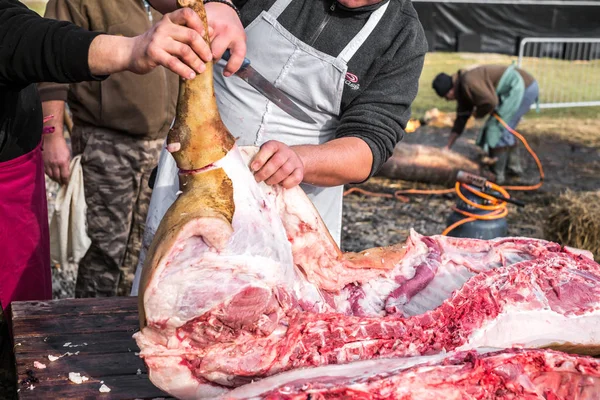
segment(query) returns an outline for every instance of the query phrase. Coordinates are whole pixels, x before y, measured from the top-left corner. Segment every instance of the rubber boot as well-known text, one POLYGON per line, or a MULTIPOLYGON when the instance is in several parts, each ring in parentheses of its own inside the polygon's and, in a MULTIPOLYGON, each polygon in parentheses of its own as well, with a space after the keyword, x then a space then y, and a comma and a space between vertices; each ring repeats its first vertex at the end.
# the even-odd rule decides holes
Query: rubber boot
POLYGON ((516 177, 520 177, 524 172, 521 162, 520 157, 519 150, 517 146, 512 146, 508 151, 508 160, 506 169, 507 175, 516 177))
POLYGON ((491 166, 491 170, 496 176, 495 183, 502 186, 505 182, 505 173, 508 161, 509 153, 508 149, 503 148, 490 149, 490 155, 497 159, 496 163, 491 166))

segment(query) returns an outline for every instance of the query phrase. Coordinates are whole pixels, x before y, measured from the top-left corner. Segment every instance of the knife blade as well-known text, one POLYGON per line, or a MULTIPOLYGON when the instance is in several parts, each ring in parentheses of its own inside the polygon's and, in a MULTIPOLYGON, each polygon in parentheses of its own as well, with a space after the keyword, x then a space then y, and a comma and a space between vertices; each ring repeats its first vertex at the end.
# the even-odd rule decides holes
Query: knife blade
MULTIPOLYGON (((244 58, 242 66, 235 74, 246 82, 273 103, 291 116, 301 121, 314 124, 317 123, 290 99, 286 94, 276 87, 251 66, 251 62, 248 58, 244 58)), ((229 49, 225 51, 222 57, 224 60, 228 61, 230 57, 230 51, 229 49)))

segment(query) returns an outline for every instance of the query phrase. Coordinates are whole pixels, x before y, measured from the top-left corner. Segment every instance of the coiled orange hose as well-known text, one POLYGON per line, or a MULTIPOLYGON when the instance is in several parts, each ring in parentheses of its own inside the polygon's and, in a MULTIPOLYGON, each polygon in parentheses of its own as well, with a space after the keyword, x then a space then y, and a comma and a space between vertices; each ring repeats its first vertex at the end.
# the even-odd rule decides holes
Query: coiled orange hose
MULTIPOLYGON (((399 190, 393 194, 371 192, 357 188, 352 188, 344 192, 344 195, 354 192, 359 192, 367 195, 390 198, 395 198, 404 202, 408 202, 408 198, 403 195, 410 194, 447 194, 455 192, 460 199, 467 204, 477 209, 489 212, 480 214, 474 214, 464 210, 460 210, 454 205, 452 209, 465 217, 446 228, 441 234, 445 236, 459 226, 477 220, 492 220, 504 218, 508 215, 507 201, 497 199, 469 185, 463 183, 457 182, 453 188, 436 190, 418 189, 399 190), (470 200, 462 193, 461 188, 485 200, 487 204, 479 204, 470 200)), ((496 191, 506 198, 511 198, 507 190, 528 191, 539 189, 542 185, 545 177, 542 165, 539 159, 526 140, 521 134, 514 130, 494 112, 493 115, 507 130, 521 141, 534 160, 538 168, 540 179, 538 183, 533 185, 501 186, 491 182, 486 183, 487 188, 496 191)))
MULTIPOLYGON (((455 206, 451 207, 454 211, 466 217, 465 218, 456 222, 445 229, 442 233, 443 237, 459 226, 477 220, 494 220, 503 218, 508 214, 507 201, 499 200, 483 192, 463 183, 457 182, 455 186, 455 191, 460 199, 467 204, 477 209, 488 211, 487 213, 481 214, 474 214, 464 210, 459 209, 455 206), (463 188, 472 193, 486 200, 490 204, 479 204, 470 200, 462 193, 461 188, 463 188)), ((498 192, 503 196, 507 198, 511 198, 509 194, 505 189, 500 186, 490 182, 487 183, 489 188, 498 192)))

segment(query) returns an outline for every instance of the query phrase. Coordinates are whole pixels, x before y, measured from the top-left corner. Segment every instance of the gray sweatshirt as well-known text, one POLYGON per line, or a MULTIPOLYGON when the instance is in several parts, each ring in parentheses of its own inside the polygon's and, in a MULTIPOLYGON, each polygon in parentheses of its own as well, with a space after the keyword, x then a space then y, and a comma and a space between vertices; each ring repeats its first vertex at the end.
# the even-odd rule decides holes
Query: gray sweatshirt
MULTIPOLYGON (((358 79, 346 80, 341 105, 341 122, 335 137, 359 137, 369 145, 373 154, 372 177, 391 155, 395 146, 402 138, 411 113, 410 106, 418 92, 418 83, 427 49, 427 42, 416 12, 409 0, 386 0, 373 5, 352 9, 346 8, 334 0, 294 0, 278 18, 278 22, 300 40, 325 53, 336 57, 365 24, 372 12, 386 2, 391 1, 382 19, 370 36, 348 63, 348 72, 358 79)), ((247 26, 263 11, 269 9, 276 0, 233 0, 241 10, 243 26, 247 26)))

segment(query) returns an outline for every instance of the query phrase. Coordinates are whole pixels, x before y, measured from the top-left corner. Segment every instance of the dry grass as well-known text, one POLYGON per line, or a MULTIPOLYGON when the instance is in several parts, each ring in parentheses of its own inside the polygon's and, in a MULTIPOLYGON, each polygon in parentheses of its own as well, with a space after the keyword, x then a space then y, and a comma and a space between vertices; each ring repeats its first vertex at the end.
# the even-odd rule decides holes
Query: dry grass
POLYGON ((551 135, 569 143, 576 143, 584 146, 600 148, 600 118, 596 119, 589 118, 585 119, 572 118, 568 117, 566 118, 532 118, 522 121, 518 128, 523 133, 529 138, 534 136, 542 138, 547 135, 551 135))
POLYGON ((596 259, 600 261, 600 191, 588 192, 579 192, 567 191, 559 196, 553 203, 548 206, 548 216, 544 228, 544 232, 547 239, 553 241, 569 246, 591 251, 596 259))

